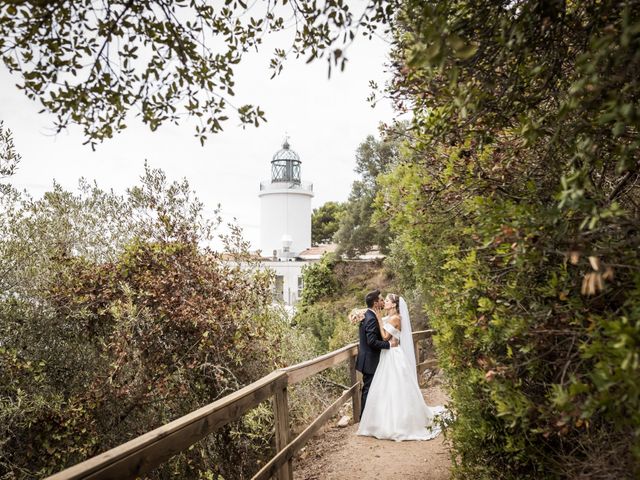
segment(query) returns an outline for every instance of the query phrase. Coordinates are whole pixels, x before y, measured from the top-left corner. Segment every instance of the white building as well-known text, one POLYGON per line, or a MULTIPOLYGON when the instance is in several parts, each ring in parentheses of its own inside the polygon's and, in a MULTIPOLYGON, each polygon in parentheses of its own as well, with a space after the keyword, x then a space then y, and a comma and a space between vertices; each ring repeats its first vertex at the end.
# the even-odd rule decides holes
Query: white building
MULTIPOLYGON (((319 261, 324 254, 335 252, 337 247, 335 244, 311 246, 311 200, 313 196, 313 184, 301 181, 301 162, 297 153, 290 149, 289 142, 285 140, 283 148, 274 154, 271 164, 271 180, 260 183, 259 197, 261 202, 261 248, 262 264, 265 268, 269 268, 275 272, 274 299, 292 308, 300 298, 303 288, 302 268, 306 265, 319 261)), ((374 250, 358 257, 358 261, 369 261, 385 257, 379 251, 374 250)))
POLYGON ((301 161, 297 153, 290 149, 289 143, 286 139, 281 150, 275 153, 271 162, 271 181, 260 182, 261 222, 261 239, 260 248, 264 259, 263 265, 275 271, 276 277, 274 296, 288 305, 294 305, 299 298, 303 287, 302 280, 302 267, 310 262, 299 257, 300 253, 311 247, 311 200, 313 196, 313 184, 301 181, 301 161))

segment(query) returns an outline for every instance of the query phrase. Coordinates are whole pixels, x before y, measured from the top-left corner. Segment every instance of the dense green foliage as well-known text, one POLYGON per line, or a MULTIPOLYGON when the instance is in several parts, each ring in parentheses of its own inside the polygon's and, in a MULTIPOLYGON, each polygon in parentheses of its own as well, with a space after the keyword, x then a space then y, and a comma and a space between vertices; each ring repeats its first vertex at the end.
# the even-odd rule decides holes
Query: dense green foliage
POLYGON ((334 255, 325 254, 319 262, 306 265, 303 267, 302 274, 304 287, 301 298, 301 303, 303 306, 315 303, 334 294, 340 287, 338 280, 335 275, 334 270, 335 265, 338 260, 334 255))
MULTIPOLYGON (((0 478, 36 478, 55 472, 144 433, 215 400, 281 367, 306 359, 314 345, 290 326, 285 315, 269 305, 271 277, 253 263, 236 227, 225 240, 225 253, 217 253, 201 246, 216 225, 202 218, 202 206, 192 195, 187 183, 169 183, 161 171, 147 169, 141 183, 122 197, 82 183, 79 195, 67 192, 56 186, 37 201, 8 189, 2 196, 0 259, 1 277, 0 319, 0 478)), ((151 478, 246 478, 256 471, 258 462, 272 455, 273 423, 271 406, 264 404, 153 471, 151 478)), ((292 410, 295 420, 307 414, 297 403, 292 410)), ((304 392, 296 392, 292 398, 304 396, 304 392)))
POLYGON ((334 237, 340 225, 340 221, 345 209, 344 203, 330 201, 317 208, 312 211, 312 245, 316 246, 320 244, 327 244, 332 243, 334 237))
POLYGON ((345 275, 345 269, 349 264, 332 254, 325 254, 320 262, 307 265, 303 270, 304 287, 302 297, 293 320, 295 326, 309 333, 315 341, 317 354, 323 354, 357 340, 357 328, 348 322, 346 312, 356 306, 361 306, 365 295, 368 282, 362 275, 345 275))
POLYGON ((439 359, 450 382, 451 406, 456 416, 447 433, 454 447, 455 477, 472 479, 607 478, 637 478, 640 473, 640 195, 638 186, 640 167, 640 5, 635 1, 545 1, 491 2, 456 0, 433 2, 407 0, 397 18, 394 54, 394 79, 389 89, 399 108, 412 111, 415 119, 405 138, 400 164, 378 179, 377 215, 390 219, 394 238, 388 263, 420 292, 436 336, 439 359))
POLYGON ((425 327, 425 320, 420 308, 420 304, 409 289, 401 285, 395 271, 384 266, 382 260, 368 261, 356 261, 338 258, 327 254, 322 261, 305 268, 304 272, 305 286, 305 295, 297 310, 293 320, 294 325, 310 333, 317 343, 317 354, 326 353, 358 340, 358 326, 348 322, 348 313, 354 308, 365 308, 365 294, 379 288, 385 293, 400 293, 407 299, 412 316, 413 328, 420 329, 425 327))

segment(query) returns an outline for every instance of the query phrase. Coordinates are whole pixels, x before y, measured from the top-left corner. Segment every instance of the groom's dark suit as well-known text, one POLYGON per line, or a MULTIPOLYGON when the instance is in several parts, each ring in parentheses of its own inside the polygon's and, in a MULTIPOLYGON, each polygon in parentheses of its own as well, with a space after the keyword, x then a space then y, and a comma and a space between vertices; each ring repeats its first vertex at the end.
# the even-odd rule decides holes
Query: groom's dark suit
POLYGON ((364 320, 360 323, 359 330, 359 347, 358 356, 356 362, 356 369, 363 373, 363 383, 360 416, 364 410, 368 393, 371 383, 379 362, 380 353, 381 349, 389 349, 390 345, 388 341, 383 340, 378 324, 377 318, 375 314, 372 310, 368 309, 365 313, 364 320))

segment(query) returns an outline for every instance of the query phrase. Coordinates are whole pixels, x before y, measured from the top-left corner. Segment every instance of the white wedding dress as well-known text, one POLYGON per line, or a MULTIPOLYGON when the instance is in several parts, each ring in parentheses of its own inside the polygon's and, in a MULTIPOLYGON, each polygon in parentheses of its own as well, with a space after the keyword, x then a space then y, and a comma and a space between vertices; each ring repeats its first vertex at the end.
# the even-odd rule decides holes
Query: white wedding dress
MULTIPOLYGON (((400 346, 381 351, 380 360, 371 384, 357 434, 398 441, 409 440, 427 440, 437 437, 441 430, 438 424, 433 420, 447 411, 442 406, 428 407, 424 401, 417 379, 408 311, 406 311, 406 322, 402 313, 406 309, 401 308, 402 328, 405 332, 400 331, 387 322, 388 317, 383 317, 384 329, 401 342, 400 346), (407 349, 407 339, 410 343, 407 349)), ((405 301, 401 298, 401 304, 405 301)))

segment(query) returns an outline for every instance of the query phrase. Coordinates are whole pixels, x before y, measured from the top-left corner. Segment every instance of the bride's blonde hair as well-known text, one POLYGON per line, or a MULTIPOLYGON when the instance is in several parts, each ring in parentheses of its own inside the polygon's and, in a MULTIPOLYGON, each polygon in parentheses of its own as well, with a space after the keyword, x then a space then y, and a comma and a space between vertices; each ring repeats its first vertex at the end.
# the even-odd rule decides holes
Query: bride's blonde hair
POLYGON ((397 313, 399 313, 399 303, 400 299, 399 295, 391 293, 390 292, 387 296, 387 300, 388 298, 394 305, 397 313))
POLYGON ((367 309, 359 308, 355 308, 350 311, 350 312, 348 316, 349 321, 353 324, 357 324, 364 320, 364 316, 367 309))

